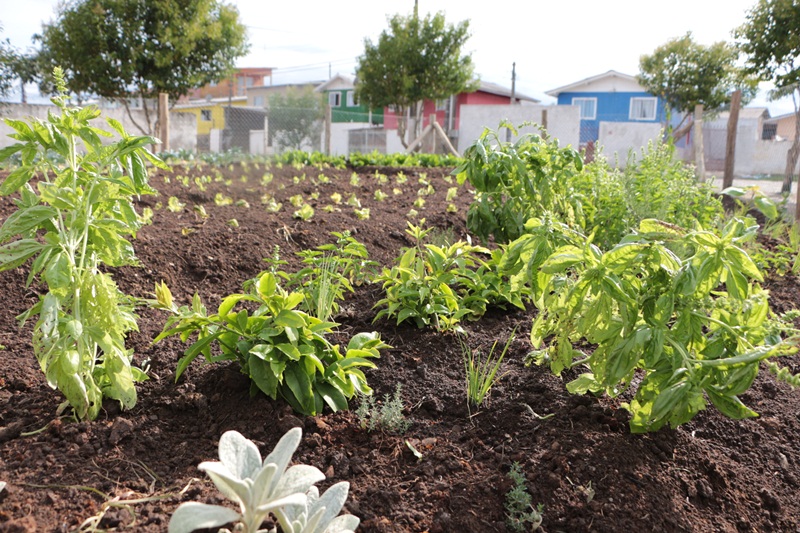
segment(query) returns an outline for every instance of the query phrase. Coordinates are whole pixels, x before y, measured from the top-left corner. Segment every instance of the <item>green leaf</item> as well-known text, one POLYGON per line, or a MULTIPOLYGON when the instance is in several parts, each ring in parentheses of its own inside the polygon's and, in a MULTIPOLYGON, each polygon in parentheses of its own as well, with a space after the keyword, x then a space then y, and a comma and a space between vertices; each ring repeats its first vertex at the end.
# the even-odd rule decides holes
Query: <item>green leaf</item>
POLYGON ((727 416, 734 419, 741 419, 759 416, 756 412, 744 405, 738 397, 734 395, 727 395, 719 394, 710 388, 705 390, 714 406, 727 416))
POLYGON ((303 313, 287 309, 282 309, 274 319, 275 324, 283 327, 302 328, 306 326, 306 322, 303 313))
POLYGON ((299 361, 302 355, 296 346, 287 343, 276 344, 276 348, 288 356, 291 360, 295 361, 299 361))
POLYGON ((48 245, 40 243, 35 239, 21 239, 4 245, 0 247, 0 271, 8 270, 16 267, 22 264, 29 258, 46 248, 48 245))
POLYGON ((292 365, 287 367, 284 374, 285 386, 281 390, 283 397, 291 395, 300 408, 300 412, 308 416, 313 416, 317 414, 316 412, 314 396, 309 376, 303 372, 299 365, 292 365))
POLYGON ((33 168, 26 166, 22 166, 13 170, 0 185, 0 195, 8 195, 18 191, 21 187, 30 181, 33 177, 33 168))
POLYGON ((276 399, 279 382, 282 378, 282 373, 275 373, 273 366, 264 361, 255 354, 251 353, 248 359, 249 375, 253 381, 262 392, 272 399, 276 399))
POLYGON ((0 244, 7 241, 16 235, 21 235, 26 236, 31 231, 40 228, 43 223, 52 219, 57 216, 57 210, 49 206, 37 205, 18 210, 8 217, 0 230, 0 244))

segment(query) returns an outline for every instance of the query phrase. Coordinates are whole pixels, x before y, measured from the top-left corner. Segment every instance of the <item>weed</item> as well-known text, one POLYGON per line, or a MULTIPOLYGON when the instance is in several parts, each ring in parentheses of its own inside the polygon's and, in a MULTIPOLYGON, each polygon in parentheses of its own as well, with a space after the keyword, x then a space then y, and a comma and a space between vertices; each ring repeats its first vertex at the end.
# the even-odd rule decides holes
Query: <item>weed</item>
POLYGON ((541 524, 543 505, 539 504, 536 508, 533 507, 531 497, 527 490, 525 476, 521 466, 518 462, 514 462, 508 474, 508 476, 515 485, 506 493, 505 506, 507 513, 507 526, 512 531, 520 533, 537 530, 541 524))
POLYGON ((361 402, 358 408, 355 412, 360 422, 361 428, 371 432, 375 430, 380 430, 388 433, 401 434, 405 433, 412 424, 403 413, 402 385, 398 382, 393 396, 385 394, 382 406, 377 406, 374 396, 365 396, 361 398, 361 402))

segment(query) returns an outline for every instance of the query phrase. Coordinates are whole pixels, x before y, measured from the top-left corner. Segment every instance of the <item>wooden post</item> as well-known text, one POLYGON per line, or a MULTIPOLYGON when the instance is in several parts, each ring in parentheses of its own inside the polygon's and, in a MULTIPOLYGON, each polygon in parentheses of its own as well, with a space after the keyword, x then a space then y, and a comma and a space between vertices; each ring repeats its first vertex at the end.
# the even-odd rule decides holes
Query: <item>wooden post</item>
POLYGON ((722 186, 723 190, 733 186, 735 154, 735 149, 737 134, 739 111, 741 104, 742 94, 742 90, 736 90, 732 95, 730 113, 727 126, 726 151, 725 165, 724 170, 722 186))
MULTIPOLYGON (((438 123, 435 112, 429 116, 429 123, 432 130, 438 123)), ((429 153, 436 153, 436 135, 431 134, 431 145, 429 153)))
POLYGON ((703 104, 697 104, 694 111, 695 157, 697 178, 699 182, 705 182, 704 149, 702 127, 703 123, 703 104))
POLYGON ((331 134, 332 112, 331 104, 327 104, 325 112, 325 155, 331 155, 331 134))
POLYGON ((159 93, 158 97, 159 119, 158 117, 160 129, 159 136, 161 143, 160 151, 164 152, 170 150, 169 127, 170 127, 169 120, 169 102, 167 93, 159 93))
POLYGON ((543 138, 547 136, 548 120, 548 110, 543 108, 542 113, 541 126, 542 128, 541 135, 543 138))

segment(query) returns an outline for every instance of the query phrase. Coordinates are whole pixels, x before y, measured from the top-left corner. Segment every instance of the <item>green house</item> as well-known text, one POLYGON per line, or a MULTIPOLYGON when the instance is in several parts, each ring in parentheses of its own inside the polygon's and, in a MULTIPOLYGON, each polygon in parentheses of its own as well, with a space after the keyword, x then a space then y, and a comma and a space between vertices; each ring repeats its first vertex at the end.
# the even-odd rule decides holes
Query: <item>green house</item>
POLYGON ((359 103, 356 98, 354 79, 338 74, 329 80, 318 86, 315 91, 325 94, 325 98, 331 109, 331 123, 360 123, 376 125, 383 125, 383 108, 370 109, 366 106, 359 103))

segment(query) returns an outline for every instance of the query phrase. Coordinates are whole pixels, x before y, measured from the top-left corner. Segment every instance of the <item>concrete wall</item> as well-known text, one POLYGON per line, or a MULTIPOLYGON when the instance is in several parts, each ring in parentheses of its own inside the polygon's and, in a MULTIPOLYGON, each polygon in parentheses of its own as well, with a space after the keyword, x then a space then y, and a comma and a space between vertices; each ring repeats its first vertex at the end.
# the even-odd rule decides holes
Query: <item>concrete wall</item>
MULTIPOLYGON (((541 124, 543 120, 543 111, 547 111, 547 131, 551 137, 558 139, 560 146, 564 147, 570 145, 577 149, 579 143, 580 125, 579 108, 572 106, 514 105, 466 105, 461 107, 460 126, 456 147, 461 153, 478 139, 486 128, 497 130, 499 123, 504 120, 508 120, 516 126, 526 122, 541 124)), ((519 130, 521 134, 539 132, 538 128, 527 126, 519 130)), ((501 132, 501 139, 505 139, 504 133, 501 132)), ((517 138, 512 135, 512 141, 517 138)))
MULTIPOLYGON (((351 130, 371 128, 368 122, 338 123, 331 123, 331 142, 330 146, 331 150, 331 155, 349 155, 349 131, 351 130)), ((323 150, 324 148, 324 138, 323 140, 323 150)))
MULTIPOLYGON (((193 115, 181 114, 170 114, 170 149, 180 149, 195 150, 197 141, 197 120, 193 115)), ((56 113, 59 109, 52 105, 14 104, 8 104, 0 108, 0 115, 4 118, 10 118, 18 120, 27 120, 32 117, 46 121, 48 111, 56 113)), ((143 135, 129 118, 123 107, 114 109, 103 109, 101 116, 93 121, 94 126, 113 132, 104 119, 113 118, 121 122, 125 130, 132 135, 143 135)), ((7 136, 15 130, 0 121, 0 148, 13 144, 17 141, 7 136)), ((139 124, 146 124, 143 110, 133 110, 132 113, 139 124)), ((155 118, 155 110, 150 116, 155 118)), ((109 143, 115 138, 108 138, 109 143)))
POLYGON ((612 166, 623 169, 627 164, 629 155, 635 159, 641 156, 641 149, 646 147, 650 141, 660 139, 662 125, 653 123, 611 122, 600 122, 598 142, 603 154, 612 166))

